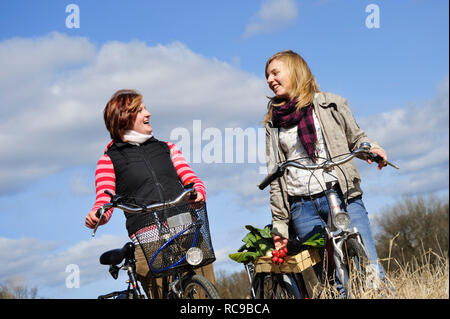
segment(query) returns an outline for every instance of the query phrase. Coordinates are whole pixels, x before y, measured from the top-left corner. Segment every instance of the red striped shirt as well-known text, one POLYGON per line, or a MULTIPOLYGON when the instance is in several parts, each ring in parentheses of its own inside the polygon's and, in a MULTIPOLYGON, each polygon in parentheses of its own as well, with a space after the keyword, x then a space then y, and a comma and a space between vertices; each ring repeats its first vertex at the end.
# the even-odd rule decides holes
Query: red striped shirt
MULTIPOLYGON (((110 196, 103 192, 108 189, 112 194, 115 194, 115 181, 116 181, 113 163, 108 155, 104 154, 98 161, 95 176, 96 200, 92 209, 94 211, 104 204, 108 203, 110 200, 110 196)), ((206 200, 206 189, 202 181, 197 177, 188 164, 179 149, 173 143, 165 142, 169 145, 171 159, 180 180, 183 185, 188 181, 194 182, 194 187, 196 191, 202 194, 204 199, 206 200)), ((105 217, 102 223, 103 224, 107 223, 112 215, 113 209, 112 209, 105 213, 105 217)), ((105 152, 113 144, 112 140, 107 146, 105 152)))

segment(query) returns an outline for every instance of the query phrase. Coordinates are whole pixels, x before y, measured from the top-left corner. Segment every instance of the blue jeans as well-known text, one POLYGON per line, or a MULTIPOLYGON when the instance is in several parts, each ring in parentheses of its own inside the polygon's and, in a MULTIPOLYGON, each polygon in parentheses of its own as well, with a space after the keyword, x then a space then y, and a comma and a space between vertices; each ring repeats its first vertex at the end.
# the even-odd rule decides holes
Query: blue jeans
MULTIPOLYGON (((301 242, 305 241, 315 234, 325 226, 328 220, 329 210, 328 202, 325 195, 311 201, 310 199, 305 200, 301 199, 291 203, 291 222, 297 236, 301 242)), ((381 265, 377 262, 378 258, 371 230, 367 212, 360 196, 348 201, 347 208, 343 203, 342 196, 340 193, 338 196, 340 203, 341 209, 346 210, 350 216, 351 220, 351 227, 356 227, 361 235, 364 244, 367 250, 369 259, 373 268, 379 279, 383 279, 385 275, 381 265)))

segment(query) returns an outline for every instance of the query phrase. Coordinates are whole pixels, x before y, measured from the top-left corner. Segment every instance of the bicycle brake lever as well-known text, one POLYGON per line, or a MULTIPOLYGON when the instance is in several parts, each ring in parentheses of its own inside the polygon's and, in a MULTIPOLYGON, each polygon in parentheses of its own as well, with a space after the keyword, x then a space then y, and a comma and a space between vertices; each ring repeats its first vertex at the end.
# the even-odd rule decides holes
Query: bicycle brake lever
POLYGON ((106 190, 103 192, 110 196, 110 201, 113 205, 113 207, 116 207, 119 203, 122 200, 123 196, 115 194, 115 195, 110 192, 109 190, 106 190))
POLYGON ((189 182, 185 184, 184 187, 186 189, 191 188, 196 184, 193 182, 189 182))
POLYGON ((105 193, 110 196, 111 200, 113 199, 114 195, 108 190, 104 190, 104 194, 105 193))
POLYGON ((93 230, 92 237, 95 237, 95 234, 100 223, 104 215, 105 211, 103 207, 101 207, 97 210, 96 215, 98 217, 98 221, 95 226, 93 230))

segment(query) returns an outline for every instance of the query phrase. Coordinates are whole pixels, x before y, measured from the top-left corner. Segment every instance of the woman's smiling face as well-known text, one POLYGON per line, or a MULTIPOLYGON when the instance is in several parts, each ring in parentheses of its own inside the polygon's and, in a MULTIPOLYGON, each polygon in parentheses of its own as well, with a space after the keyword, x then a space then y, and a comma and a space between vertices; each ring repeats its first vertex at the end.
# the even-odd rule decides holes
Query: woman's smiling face
POLYGON ((144 134, 149 135, 152 131, 152 129, 149 122, 149 119, 151 116, 150 112, 146 109, 145 105, 142 103, 139 109, 133 126, 133 130, 142 134, 144 134))
POLYGON ((275 94, 278 98, 282 98, 291 99, 290 93, 291 91, 291 75, 285 63, 280 59, 273 59, 268 66, 266 72, 267 82, 270 88, 275 94))

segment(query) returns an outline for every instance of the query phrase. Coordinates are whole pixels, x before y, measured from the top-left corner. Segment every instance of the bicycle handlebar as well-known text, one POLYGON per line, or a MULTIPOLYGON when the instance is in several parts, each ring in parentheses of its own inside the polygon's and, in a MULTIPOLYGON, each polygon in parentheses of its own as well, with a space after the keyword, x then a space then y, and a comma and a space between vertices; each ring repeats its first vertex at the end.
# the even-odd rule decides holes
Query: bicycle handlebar
POLYGON ((193 186, 194 183, 189 183, 191 184, 186 185, 184 191, 174 200, 162 203, 157 203, 151 204, 147 206, 137 207, 132 207, 125 204, 119 202, 123 197, 119 195, 114 195, 106 190, 105 193, 111 196, 111 202, 103 205, 98 209, 95 216, 99 219, 92 233, 92 237, 94 237, 98 227, 104 215, 109 209, 113 208, 118 208, 128 213, 132 213, 153 212, 159 210, 163 208, 167 208, 175 206, 185 201, 188 195, 197 193, 193 186))
MULTIPOLYGON (((371 144, 367 142, 363 142, 357 149, 352 152, 346 157, 342 159, 337 161, 327 160, 321 163, 322 164, 304 165, 299 163, 294 160, 289 160, 277 165, 273 171, 267 175, 264 179, 257 187, 262 190, 265 188, 273 181, 284 174, 286 167, 291 166, 301 169, 305 170, 328 169, 341 165, 351 160, 357 155, 362 153, 368 155, 369 159, 378 163, 384 160, 380 155, 370 152, 371 144)), ((385 161, 387 165, 389 165, 397 169, 400 168, 388 161, 385 161)))

